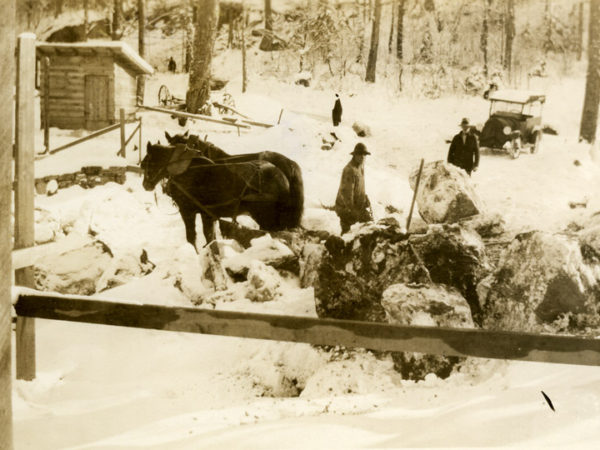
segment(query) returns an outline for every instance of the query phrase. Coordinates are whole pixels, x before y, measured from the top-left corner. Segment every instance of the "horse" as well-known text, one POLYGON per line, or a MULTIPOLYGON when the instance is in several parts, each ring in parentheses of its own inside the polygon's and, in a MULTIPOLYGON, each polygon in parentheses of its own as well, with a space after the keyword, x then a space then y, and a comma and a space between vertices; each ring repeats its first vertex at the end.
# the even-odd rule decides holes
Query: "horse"
POLYGON ((141 164, 143 175, 143 188, 151 192, 162 179, 168 178, 165 192, 176 202, 185 226, 187 241, 196 247, 195 216, 200 213, 207 245, 215 239, 214 222, 223 216, 235 219, 239 214, 249 214, 265 231, 279 231, 286 228, 281 223, 279 210, 289 207, 290 193, 288 180, 279 169, 267 161, 259 161, 218 164, 183 146, 174 147, 170 146, 153 145, 148 141, 146 155, 141 164))
POLYGON ((167 131, 165 135, 170 145, 181 144, 185 144, 201 152, 202 156, 206 157, 217 163, 237 163, 248 162, 257 160, 262 161, 266 161, 277 167, 286 177, 290 186, 290 195, 291 199, 287 207, 281 211, 281 217, 282 225, 286 228, 293 228, 300 227, 304 206, 304 191, 302 174, 300 166, 296 162, 277 152, 265 151, 256 153, 237 155, 230 155, 212 143, 200 140, 196 135, 189 136, 187 131, 184 135, 175 135, 171 136, 167 131))

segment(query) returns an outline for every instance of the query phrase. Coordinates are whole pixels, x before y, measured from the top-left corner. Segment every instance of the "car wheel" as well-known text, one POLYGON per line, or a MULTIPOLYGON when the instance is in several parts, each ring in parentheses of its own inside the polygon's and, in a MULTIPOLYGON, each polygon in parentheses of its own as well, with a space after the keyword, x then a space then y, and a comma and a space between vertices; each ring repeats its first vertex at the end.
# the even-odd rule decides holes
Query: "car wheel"
POLYGON ((541 144, 542 134, 542 132, 541 131, 537 131, 535 135, 534 143, 532 147, 531 148, 531 153, 534 154, 538 152, 541 144))
POLYGON ((510 150, 511 158, 516 159, 520 156, 521 148, 521 143, 519 138, 512 140, 512 144, 510 150))

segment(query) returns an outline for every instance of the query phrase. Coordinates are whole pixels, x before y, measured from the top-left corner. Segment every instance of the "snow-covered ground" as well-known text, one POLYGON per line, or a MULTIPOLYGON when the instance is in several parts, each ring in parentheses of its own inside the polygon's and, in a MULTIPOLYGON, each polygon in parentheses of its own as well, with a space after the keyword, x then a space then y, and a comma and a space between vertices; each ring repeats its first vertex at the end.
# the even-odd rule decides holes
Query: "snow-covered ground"
MULTIPOLYGON (((93 448, 97 449, 136 448, 192 449, 203 448, 315 448, 458 446, 593 447, 600 439, 600 373, 596 368, 530 363, 471 360, 445 381, 432 376, 418 383, 401 380, 389 361, 364 352, 325 351, 304 345, 54 322, 37 320, 37 378, 32 382, 17 381, 14 386, 15 438, 17 449, 93 448), (551 411, 541 394, 542 389, 552 400, 557 412, 551 411)), ((449 139, 463 115, 476 123, 485 121, 488 105, 482 98, 448 97, 434 101, 394 95, 381 87, 357 85, 354 92, 342 92, 343 125, 334 131, 342 139, 329 151, 321 150, 322 138, 329 139, 333 93, 268 79, 252 79, 248 93, 242 95, 236 69, 219 60, 215 66, 232 74, 227 89, 235 98, 237 108, 257 120, 275 123, 283 107, 281 125, 268 129, 254 128, 238 136, 235 128, 198 121, 187 127, 233 154, 268 149, 286 154, 302 165, 307 203, 304 226, 340 232, 336 216, 322 206, 333 205, 341 172, 357 139, 350 127, 355 119, 370 124, 374 136, 362 139, 373 155, 366 162, 366 184, 378 218, 389 204, 406 213, 412 199, 407 176, 423 157, 428 161, 445 158, 449 139)), ((473 180, 490 211, 502 213, 512 233, 527 229, 558 230, 600 209, 600 169, 597 152, 576 141, 583 96, 583 78, 545 81, 548 100, 543 121, 559 128, 559 136, 545 136, 541 152, 514 160, 506 155, 484 155, 473 180), (568 202, 589 200, 587 208, 570 209, 568 202)), ((174 286, 174 279, 198 265, 176 210, 164 194, 143 191, 139 175, 129 174, 126 185, 109 184, 86 191, 75 186, 50 197, 36 196, 36 206, 49 210, 58 222, 84 234, 91 227, 117 256, 146 250, 156 269, 150 275, 103 293, 98 297, 170 305, 192 305, 182 290, 174 286)), ((118 131, 36 162, 36 176, 69 172, 84 166, 125 164, 119 157, 118 131)), ((311 289, 299 289, 297 280, 285 279, 279 299, 257 304, 245 299, 216 299, 216 308, 273 313, 316 316, 311 289)), ((184 131, 171 117, 143 111, 144 141, 165 141, 164 134, 184 131)), ((159 85, 166 84, 174 95, 183 97, 186 81, 183 75, 157 74, 147 84, 147 103, 154 104, 159 85)), ((53 147, 73 139, 78 132, 52 130, 53 147)), ((128 164, 135 164, 140 156, 129 144, 128 164)))

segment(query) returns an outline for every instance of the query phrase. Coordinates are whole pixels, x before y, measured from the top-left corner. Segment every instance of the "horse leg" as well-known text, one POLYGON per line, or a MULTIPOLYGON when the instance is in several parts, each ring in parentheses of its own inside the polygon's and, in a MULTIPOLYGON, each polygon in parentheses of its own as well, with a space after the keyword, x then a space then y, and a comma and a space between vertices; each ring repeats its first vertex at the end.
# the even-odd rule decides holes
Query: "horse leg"
POLYGON ((203 231, 206 241, 206 245, 210 244, 215 238, 214 219, 206 214, 201 213, 201 217, 203 226, 203 231))
POLYGON ((185 226, 186 232, 186 240, 196 248, 196 239, 195 220, 196 212, 180 208, 180 213, 185 226))

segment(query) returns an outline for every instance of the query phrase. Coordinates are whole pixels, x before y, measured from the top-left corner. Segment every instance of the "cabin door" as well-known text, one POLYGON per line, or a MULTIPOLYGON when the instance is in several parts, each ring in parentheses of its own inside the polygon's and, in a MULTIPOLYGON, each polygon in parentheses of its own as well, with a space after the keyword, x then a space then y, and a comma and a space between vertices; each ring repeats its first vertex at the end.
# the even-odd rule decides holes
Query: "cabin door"
POLYGON ((85 127, 89 130, 96 130, 107 126, 112 123, 111 116, 109 109, 109 80, 108 76, 88 75, 85 78, 85 94, 84 98, 85 110, 85 127))

